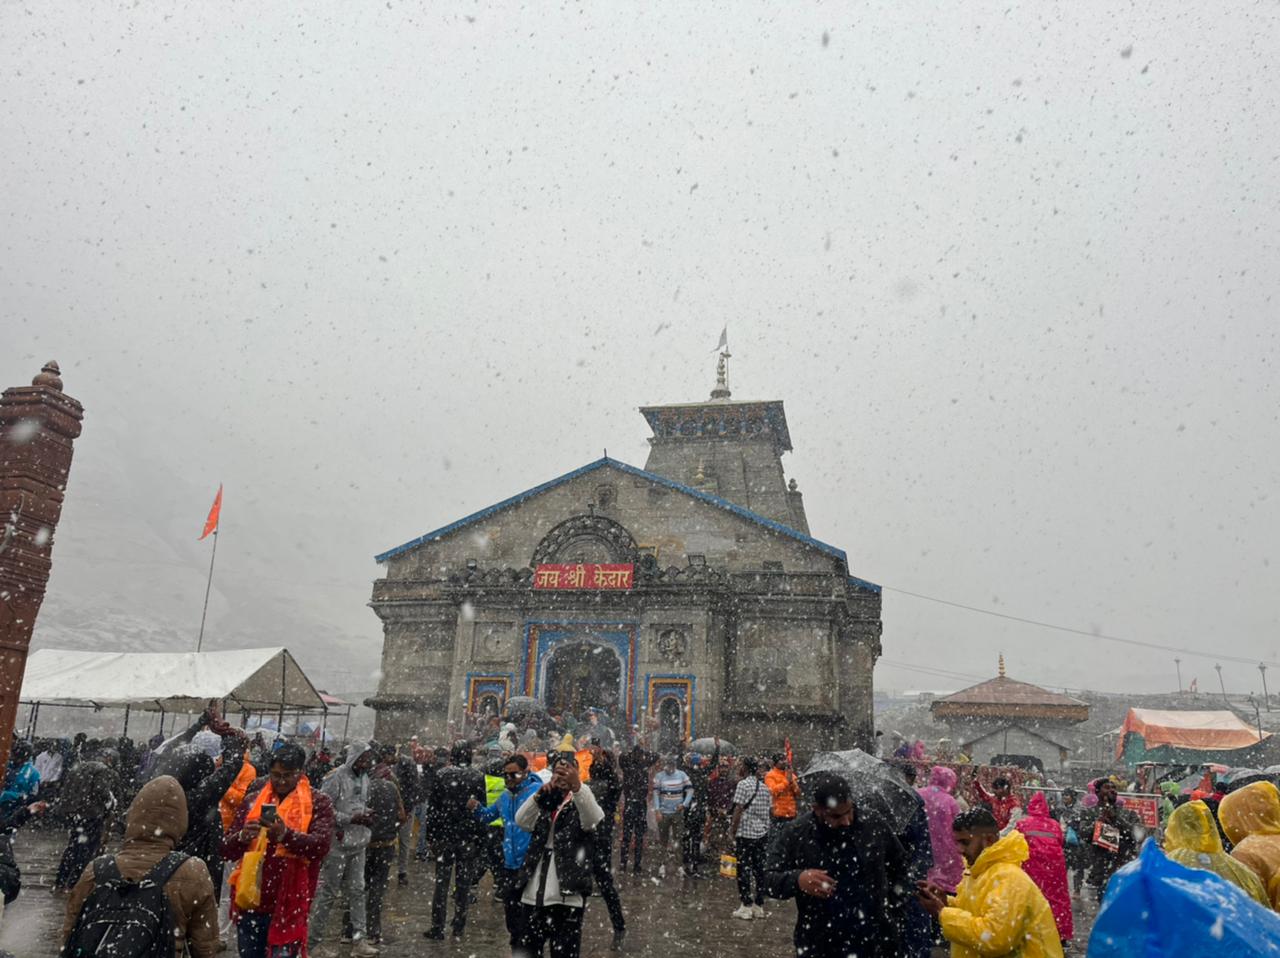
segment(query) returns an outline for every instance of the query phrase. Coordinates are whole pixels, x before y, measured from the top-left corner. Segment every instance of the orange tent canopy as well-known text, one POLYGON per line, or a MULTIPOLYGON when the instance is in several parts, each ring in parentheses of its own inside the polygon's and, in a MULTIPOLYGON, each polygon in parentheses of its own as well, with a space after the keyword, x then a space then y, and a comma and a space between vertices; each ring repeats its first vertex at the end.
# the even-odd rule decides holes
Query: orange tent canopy
MULTIPOLYGON (((1259 730, 1247 724, 1231 711, 1173 711, 1130 708, 1121 729, 1121 734, 1117 742, 1117 757, 1123 754, 1125 738, 1130 733, 1141 735, 1147 749, 1166 745, 1183 749, 1211 751, 1236 749, 1256 745, 1260 740, 1259 730)), ((1269 737, 1270 733, 1263 732, 1261 738, 1269 737)))

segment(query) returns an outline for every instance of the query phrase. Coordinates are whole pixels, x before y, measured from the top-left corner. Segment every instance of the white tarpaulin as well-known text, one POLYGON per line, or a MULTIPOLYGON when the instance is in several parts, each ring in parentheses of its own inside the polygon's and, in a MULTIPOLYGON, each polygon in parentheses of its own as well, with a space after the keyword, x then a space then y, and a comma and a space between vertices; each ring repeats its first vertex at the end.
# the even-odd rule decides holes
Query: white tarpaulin
POLYGON ((164 712, 201 712, 211 700, 226 701, 226 711, 324 710, 326 704, 286 648, 268 648, 229 651, 178 653, 123 653, 41 649, 28 656, 20 698, 23 703, 125 707, 164 712))

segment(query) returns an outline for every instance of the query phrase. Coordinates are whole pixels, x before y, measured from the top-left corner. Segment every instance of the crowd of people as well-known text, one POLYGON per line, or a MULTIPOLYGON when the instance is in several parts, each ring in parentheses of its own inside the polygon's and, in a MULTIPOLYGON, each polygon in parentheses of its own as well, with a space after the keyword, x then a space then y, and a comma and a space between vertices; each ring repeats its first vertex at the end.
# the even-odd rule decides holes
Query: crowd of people
MULTIPOLYGON (((351 742, 338 751, 248 737, 211 710, 184 732, 136 751, 124 740, 15 741, 0 806, 5 836, 37 816, 55 819, 68 835, 53 884, 67 898, 64 955, 145 954, 146 936, 173 936, 174 954, 211 958, 234 937, 240 958, 281 958, 325 954, 342 939, 356 958, 378 955, 389 883, 409 884, 409 857, 434 864, 425 940, 464 939, 477 886, 490 874, 513 956, 577 956, 589 898, 600 895, 613 928, 613 949, 623 948, 628 928, 614 867, 653 874, 698 881, 714 869, 736 878, 739 901, 733 919, 765 920, 767 901, 795 901, 795 951, 802 956, 922 956, 948 942, 954 956, 1057 956, 1074 937, 1072 898, 1086 891, 1101 899, 1114 872, 1136 855, 1144 830, 1109 778, 1091 782, 1085 792, 1025 789, 969 766, 923 765, 909 757, 886 763, 892 789, 868 795, 862 782, 829 771, 797 777, 788 748, 768 757, 730 755, 717 738, 703 754, 686 747, 663 755, 642 736, 628 743, 598 718, 584 717, 578 734, 561 726, 542 732, 538 750, 522 749, 513 723, 485 723, 446 747, 351 742), (138 899, 124 901, 122 887, 139 882, 158 896, 139 922, 138 899), (100 856, 112 831, 122 831, 118 852, 100 856)), ((1220 874, 1262 907, 1280 906, 1280 793, 1271 782, 1255 782, 1233 792, 1166 793, 1162 841, 1170 859, 1220 874)), ((18 876, 8 850, 0 859, 6 901, 18 876)))

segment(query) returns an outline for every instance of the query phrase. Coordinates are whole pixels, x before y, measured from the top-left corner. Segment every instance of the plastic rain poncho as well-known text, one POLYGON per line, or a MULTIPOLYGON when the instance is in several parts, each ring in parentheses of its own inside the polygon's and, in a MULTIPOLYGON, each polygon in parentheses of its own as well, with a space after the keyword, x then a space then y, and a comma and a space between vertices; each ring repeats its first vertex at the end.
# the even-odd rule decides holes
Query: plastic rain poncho
POLYGON ((1087 958, 1162 958, 1166 956, 1209 958, 1268 958, 1280 954, 1280 916, 1254 902, 1237 886, 1206 870, 1190 869, 1168 859, 1150 839, 1144 845, 1138 859, 1118 871, 1112 879, 1089 940, 1087 958))
POLYGON ((1030 857, 1024 864, 1023 869, 1033 880, 1049 902, 1057 925, 1060 938, 1065 941, 1072 939, 1074 932, 1070 893, 1066 866, 1064 836, 1061 825, 1051 816, 1048 803, 1043 792, 1036 792, 1028 803, 1025 816, 1016 823, 1015 828, 1027 839, 1030 857))
POLYGON ((953 893, 963 876, 965 867, 964 860, 954 839, 953 822, 960 810, 959 803, 953 794, 958 777, 952 769, 942 766, 932 768, 929 785, 918 790, 924 804, 928 820, 930 841, 933 857, 933 864, 928 874, 929 881, 953 893))
POLYGON ((1272 907, 1266 892, 1259 878, 1250 868, 1225 853, 1212 812, 1203 801, 1195 801, 1180 806, 1172 813, 1166 826, 1164 851, 1169 859, 1184 866, 1210 871, 1238 886, 1264 907, 1272 907))
POLYGON ((998 840, 981 853, 940 915, 943 934, 952 945, 951 958, 997 958, 1004 955, 1019 958, 1062 958, 1063 951, 1056 924, 1047 900, 1021 866, 1030 857, 1027 841, 1020 832, 1014 831, 998 840))
POLYGON ((1219 805, 1219 819, 1228 838, 1234 845, 1232 857, 1249 867, 1261 880, 1273 909, 1280 905, 1280 791, 1271 782, 1256 782, 1225 796, 1219 805))

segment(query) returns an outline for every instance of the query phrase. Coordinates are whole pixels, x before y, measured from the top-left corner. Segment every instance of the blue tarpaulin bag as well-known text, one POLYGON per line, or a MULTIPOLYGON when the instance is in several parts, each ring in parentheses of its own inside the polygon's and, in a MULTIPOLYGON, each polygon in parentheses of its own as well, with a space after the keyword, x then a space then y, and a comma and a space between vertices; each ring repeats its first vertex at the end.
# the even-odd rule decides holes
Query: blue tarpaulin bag
POLYGON ((1088 942, 1088 958, 1202 958, 1280 958, 1280 915, 1261 907, 1239 888, 1210 871, 1187 868, 1168 859, 1152 840, 1146 841, 1137 860, 1118 871, 1111 880, 1088 942))

